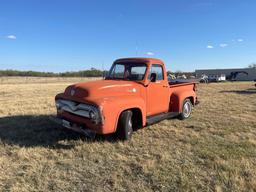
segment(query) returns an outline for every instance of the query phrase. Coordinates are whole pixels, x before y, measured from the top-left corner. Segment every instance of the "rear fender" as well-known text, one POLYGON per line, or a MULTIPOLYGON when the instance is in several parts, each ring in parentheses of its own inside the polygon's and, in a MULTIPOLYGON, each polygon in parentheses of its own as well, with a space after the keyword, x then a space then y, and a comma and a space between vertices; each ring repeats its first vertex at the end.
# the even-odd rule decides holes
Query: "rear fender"
POLYGON ((191 90, 192 91, 180 91, 174 92, 171 94, 170 101, 170 111, 174 112, 178 112, 180 113, 182 112, 183 102, 186 98, 190 98, 191 100, 191 102, 194 106, 195 104, 196 98, 196 94, 195 92, 191 90))

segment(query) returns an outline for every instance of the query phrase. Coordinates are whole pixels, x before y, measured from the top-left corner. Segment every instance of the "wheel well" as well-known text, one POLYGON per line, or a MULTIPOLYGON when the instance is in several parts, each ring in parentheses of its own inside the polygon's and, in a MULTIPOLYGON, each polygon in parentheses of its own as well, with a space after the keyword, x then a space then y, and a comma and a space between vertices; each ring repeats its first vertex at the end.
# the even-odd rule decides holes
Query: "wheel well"
POLYGON ((193 106, 194 104, 194 98, 192 97, 188 97, 185 99, 190 99, 190 100, 193 106))
POLYGON ((135 130, 142 127, 143 126, 142 117, 142 113, 140 109, 138 108, 132 108, 134 109, 129 109, 132 111, 133 115, 132 114, 133 129, 135 130))
POLYGON ((121 114, 120 112, 120 115, 118 119, 118 123, 119 123, 120 117, 123 112, 126 111, 130 110, 131 111, 132 111, 133 116, 132 114, 133 129, 134 130, 136 130, 142 127, 143 126, 142 113, 140 109, 138 108, 129 108, 131 109, 127 109, 123 111, 122 112, 121 114))

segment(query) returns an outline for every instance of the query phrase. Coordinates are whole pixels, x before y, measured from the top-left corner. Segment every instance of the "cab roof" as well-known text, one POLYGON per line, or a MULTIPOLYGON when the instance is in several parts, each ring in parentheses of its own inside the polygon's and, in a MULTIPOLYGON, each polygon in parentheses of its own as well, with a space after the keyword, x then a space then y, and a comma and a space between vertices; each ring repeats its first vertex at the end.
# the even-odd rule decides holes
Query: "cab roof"
POLYGON ((159 59, 153 58, 119 58, 121 59, 117 59, 114 63, 125 62, 131 62, 129 61, 137 62, 148 63, 159 64, 163 64, 163 61, 159 59))

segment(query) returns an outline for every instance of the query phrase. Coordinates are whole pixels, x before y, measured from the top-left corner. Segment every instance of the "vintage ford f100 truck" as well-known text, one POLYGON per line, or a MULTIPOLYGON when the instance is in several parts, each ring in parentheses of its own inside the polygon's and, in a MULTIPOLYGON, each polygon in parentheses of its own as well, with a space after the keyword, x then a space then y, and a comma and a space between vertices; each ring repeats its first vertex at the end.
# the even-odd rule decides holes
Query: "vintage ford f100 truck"
POLYGON ((176 116, 183 120, 191 116, 192 107, 198 103, 196 93, 196 83, 192 82, 180 82, 172 83, 168 82, 167 72, 164 64, 160 59, 144 58, 125 58, 116 60, 113 64, 107 76, 102 80, 80 83, 68 86, 64 92, 59 94, 55 98, 58 121, 65 127, 85 134, 91 136, 95 134, 105 134, 116 133, 119 138, 123 140, 127 140, 131 138, 133 130, 176 116))

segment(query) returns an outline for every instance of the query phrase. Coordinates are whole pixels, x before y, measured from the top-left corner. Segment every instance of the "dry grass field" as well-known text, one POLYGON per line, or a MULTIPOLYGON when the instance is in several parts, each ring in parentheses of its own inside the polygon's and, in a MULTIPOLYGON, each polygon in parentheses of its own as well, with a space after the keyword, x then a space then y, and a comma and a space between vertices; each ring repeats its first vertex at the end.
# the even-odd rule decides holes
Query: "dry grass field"
POLYGON ((49 121, 49 116, 55 113, 54 98, 55 94, 64 90, 66 86, 72 83, 87 80, 82 78, 0 78, 0 191, 134 191, 256 191, 256 90, 251 82, 241 82, 201 85, 199 87, 198 93, 201 103, 194 110, 191 118, 182 122, 178 119, 166 120, 154 125, 141 129, 134 133, 132 141, 128 142, 122 142, 106 137, 100 137, 94 141, 85 138, 78 134, 60 127, 49 121))

